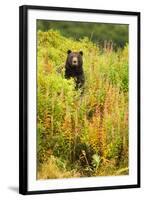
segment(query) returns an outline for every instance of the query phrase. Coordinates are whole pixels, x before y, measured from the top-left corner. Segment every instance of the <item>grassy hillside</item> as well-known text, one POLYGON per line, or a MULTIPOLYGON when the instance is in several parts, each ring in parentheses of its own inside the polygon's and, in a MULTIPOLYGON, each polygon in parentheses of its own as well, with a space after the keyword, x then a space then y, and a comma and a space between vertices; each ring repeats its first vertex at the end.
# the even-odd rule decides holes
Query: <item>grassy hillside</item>
POLYGON ((63 36, 57 31, 50 30, 47 32, 38 31, 37 36, 37 179, 72 177, 95 176, 102 176, 128 174, 128 44, 121 50, 114 52, 111 45, 106 45, 107 47, 101 50, 87 38, 82 39, 78 41, 63 36), (84 54, 84 69, 86 81, 83 96, 80 91, 76 91, 73 79, 67 80, 64 77, 64 67, 68 49, 75 51, 83 50, 84 54))

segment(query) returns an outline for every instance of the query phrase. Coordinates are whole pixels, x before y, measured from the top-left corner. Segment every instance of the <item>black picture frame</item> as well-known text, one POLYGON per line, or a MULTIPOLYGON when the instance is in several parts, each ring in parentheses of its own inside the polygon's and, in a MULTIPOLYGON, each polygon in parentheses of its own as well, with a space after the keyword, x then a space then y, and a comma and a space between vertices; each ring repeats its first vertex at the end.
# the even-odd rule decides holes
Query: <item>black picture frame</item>
POLYGON ((76 8, 56 7, 37 6, 31 5, 25 5, 19 7, 19 193, 24 195, 37 194, 51 193, 70 192, 88 191, 101 190, 115 189, 134 188, 140 188, 140 12, 122 11, 105 10, 87 9, 76 8), (77 188, 71 188, 46 190, 28 191, 28 133, 28 77, 28 53, 27 55, 28 49, 28 10, 57 11, 83 13, 96 13, 116 15, 121 15, 136 16, 137 18, 137 76, 137 103, 138 101, 137 110, 137 125, 138 123, 137 130, 137 184, 129 185, 125 185, 107 186, 99 187, 77 188))

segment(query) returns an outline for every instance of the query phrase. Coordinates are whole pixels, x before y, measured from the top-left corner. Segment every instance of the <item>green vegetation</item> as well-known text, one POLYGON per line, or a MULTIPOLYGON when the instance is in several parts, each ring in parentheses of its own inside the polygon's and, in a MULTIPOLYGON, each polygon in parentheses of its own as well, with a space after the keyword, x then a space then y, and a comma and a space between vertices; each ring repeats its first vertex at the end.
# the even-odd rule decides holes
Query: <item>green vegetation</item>
POLYGON ((113 47, 116 49, 120 47, 124 47, 125 44, 128 43, 128 25, 112 24, 101 23, 79 22, 56 21, 39 20, 37 20, 37 26, 38 30, 44 31, 48 31, 49 29, 58 30, 59 30, 62 35, 66 37, 71 37, 77 40, 81 39, 79 38, 88 37, 94 43, 95 43, 99 44, 100 48, 102 45, 103 47, 106 45, 107 41, 109 41, 113 42, 113 47))
POLYGON ((50 30, 45 32, 41 31, 37 31, 37 120, 37 179, 94 176, 121 175, 128 174, 128 44, 123 49, 119 49, 115 52, 110 44, 102 50, 86 37, 82 39, 76 40, 62 36, 58 31, 50 30), (64 67, 68 49, 75 51, 83 50, 84 54, 84 70, 86 79, 84 93, 75 90, 74 79, 66 80, 64 77, 64 67))

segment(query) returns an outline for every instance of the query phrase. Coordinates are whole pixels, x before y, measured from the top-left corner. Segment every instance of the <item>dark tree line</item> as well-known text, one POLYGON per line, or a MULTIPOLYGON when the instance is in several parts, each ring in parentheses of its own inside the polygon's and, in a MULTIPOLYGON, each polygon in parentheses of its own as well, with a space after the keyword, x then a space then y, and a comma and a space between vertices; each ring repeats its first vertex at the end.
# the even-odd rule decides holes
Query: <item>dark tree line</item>
POLYGON ((57 21, 37 20, 37 29, 42 31, 46 31, 50 29, 57 30, 59 30, 63 36, 70 37, 75 38, 73 39, 79 40, 80 38, 87 37, 93 42, 100 44, 100 46, 104 46, 105 42, 112 42, 115 48, 123 47, 127 42, 128 44, 128 25, 110 24, 99 23, 75 22, 57 21))

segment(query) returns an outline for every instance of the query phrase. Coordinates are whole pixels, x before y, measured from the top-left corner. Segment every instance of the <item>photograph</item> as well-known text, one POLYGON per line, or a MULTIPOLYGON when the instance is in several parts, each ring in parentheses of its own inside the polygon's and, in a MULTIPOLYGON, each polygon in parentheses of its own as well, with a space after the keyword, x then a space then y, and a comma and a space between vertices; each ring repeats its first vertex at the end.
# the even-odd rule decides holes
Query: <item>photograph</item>
POLYGON ((135 188, 140 186, 140 13, 136 12, 71 8, 24 5, 20 7, 20 24, 19 28, 20 42, 20 79, 19 136, 19 183, 20 187, 19 192, 22 194, 38 194, 64 192, 89 191, 111 189, 135 188))
POLYGON ((50 21, 37 19, 37 24, 37 179, 50 179, 80 177, 107 176, 117 176, 129 174, 129 127, 128 123, 129 117, 129 110, 128 106, 129 100, 129 79, 128 75, 129 67, 129 36, 128 38, 129 29, 128 25, 118 24, 81 22, 59 21, 50 21))

